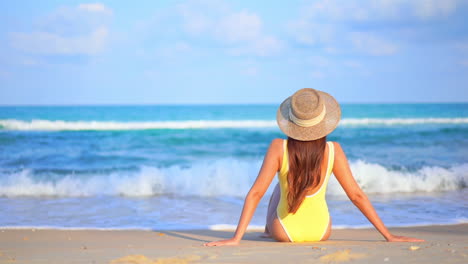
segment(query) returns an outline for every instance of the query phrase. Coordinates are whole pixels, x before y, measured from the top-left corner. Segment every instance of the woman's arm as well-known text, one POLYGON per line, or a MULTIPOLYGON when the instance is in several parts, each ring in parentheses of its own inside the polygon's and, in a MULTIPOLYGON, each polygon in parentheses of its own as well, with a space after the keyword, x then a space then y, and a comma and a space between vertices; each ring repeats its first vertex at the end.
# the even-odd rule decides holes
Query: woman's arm
POLYGON ((333 172, 338 181, 343 188, 349 198, 353 203, 366 217, 383 236, 388 242, 419 242, 425 240, 401 236, 392 235, 385 226, 367 197, 355 180, 350 169, 347 158, 339 143, 334 142, 335 150, 335 158, 333 172))
POLYGON ((252 217, 261 199, 267 190, 280 166, 280 159, 282 152, 283 139, 276 139, 271 142, 269 149, 266 154, 261 168, 256 180, 250 190, 245 199, 243 208, 237 228, 233 237, 229 239, 206 243, 205 246, 238 245, 243 236, 252 217))

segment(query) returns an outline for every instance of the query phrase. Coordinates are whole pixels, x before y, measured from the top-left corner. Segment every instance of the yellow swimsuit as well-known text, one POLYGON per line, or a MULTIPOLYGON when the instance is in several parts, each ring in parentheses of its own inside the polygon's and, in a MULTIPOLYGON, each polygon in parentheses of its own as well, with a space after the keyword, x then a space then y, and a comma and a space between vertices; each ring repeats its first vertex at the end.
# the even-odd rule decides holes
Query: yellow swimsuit
POLYGON ((332 142, 327 142, 329 148, 328 163, 325 178, 321 186, 314 194, 306 196, 295 214, 288 213, 288 205, 287 201, 288 187, 287 177, 289 168, 287 144, 287 140, 284 140, 283 149, 284 151, 282 165, 278 175, 281 197, 277 209, 277 214, 280 221, 291 242, 320 241, 326 233, 329 223, 330 218, 327 204, 325 199, 326 187, 333 168, 334 158, 334 146, 332 142))

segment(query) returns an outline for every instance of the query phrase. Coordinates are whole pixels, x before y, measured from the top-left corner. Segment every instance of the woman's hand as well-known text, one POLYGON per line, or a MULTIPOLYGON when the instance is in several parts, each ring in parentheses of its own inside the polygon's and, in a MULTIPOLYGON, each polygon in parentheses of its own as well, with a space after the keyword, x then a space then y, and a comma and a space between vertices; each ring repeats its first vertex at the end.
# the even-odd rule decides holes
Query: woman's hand
POLYGON ((240 240, 233 238, 230 239, 217 241, 215 241, 203 244, 205 245, 203 246, 225 246, 230 245, 232 246, 239 245, 240 240))
POLYGON ((387 237, 387 242, 423 242, 426 240, 414 238, 410 237, 400 236, 391 235, 388 239, 387 237))

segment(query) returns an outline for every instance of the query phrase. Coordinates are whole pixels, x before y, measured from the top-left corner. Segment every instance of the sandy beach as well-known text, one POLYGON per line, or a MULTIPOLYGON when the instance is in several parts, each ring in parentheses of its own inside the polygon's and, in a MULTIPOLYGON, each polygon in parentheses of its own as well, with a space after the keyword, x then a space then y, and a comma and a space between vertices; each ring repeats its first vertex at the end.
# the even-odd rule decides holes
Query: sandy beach
POLYGON ((329 241, 317 243, 280 243, 264 238, 260 238, 260 231, 249 231, 240 245, 233 247, 203 247, 204 242, 230 237, 232 231, 195 230, 189 231, 140 231, 136 230, 120 231, 76 230, 12 229, 0 229, 0 263, 135 263, 139 264, 156 263, 343 263, 347 262, 354 263, 466 263, 468 259, 468 223, 459 225, 429 226, 402 228, 390 228, 395 234, 418 237, 427 240, 421 243, 388 243, 383 241, 381 236, 373 229, 344 229, 334 230, 329 241))

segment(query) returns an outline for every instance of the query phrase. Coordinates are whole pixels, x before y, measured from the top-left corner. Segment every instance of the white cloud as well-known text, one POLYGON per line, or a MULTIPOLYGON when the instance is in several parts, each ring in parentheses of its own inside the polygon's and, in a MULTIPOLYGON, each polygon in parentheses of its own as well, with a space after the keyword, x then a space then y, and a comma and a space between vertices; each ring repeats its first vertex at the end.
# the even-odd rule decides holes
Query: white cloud
POLYGON ((462 0, 344 0, 318 0, 310 3, 303 8, 306 17, 317 20, 334 21, 340 20, 361 21, 375 20, 408 18, 429 19, 434 17, 447 16, 455 12, 456 8, 461 5, 462 0))
POLYGON ((433 17, 444 16, 449 15, 454 12, 459 4, 460 0, 413 0, 411 2, 413 6, 413 11, 416 16, 423 19, 428 19, 433 17))
POLYGON ((372 55, 391 55, 396 53, 398 49, 396 45, 389 42, 373 34, 364 32, 353 32, 349 34, 350 39, 354 46, 358 51, 372 55))
POLYGON ((194 12, 187 7, 186 6, 182 6, 181 8, 180 6, 180 14, 182 15, 183 19, 183 24, 184 30, 190 34, 194 35, 198 35, 204 32, 208 29, 212 22, 207 16, 194 12))
POLYGON ((331 42, 334 38, 335 30, 332 24, 326 24, 314 23, 305 19, 300 19, 290 22, 287 26, 289 31, 295 38, 299 43, 311 45, 331 42))
POLYGON ((110 14, 112 13, 112 10, 104 5, 105 4, 97 3, 89 3, 87 4, 80 4, 78 5, 78 9, 84 10, 90 12, 98 12, 110 14))
MULTIPOLYGON (((296 43, 315 47, 320 49, 324 52, 333 54, 352 53, 356 51, 373 55, 391 55, 398 52, 399 46, 384 34, 390 32, 393 36, 404 35, 407 40, 410 34, 404 33, 410 30, 417 30, 421 25, 425 28, 419 32, 419 36, 428 30, 427 26, 419 21, 424 20, 438 19, 452 15, 463 5, 467 5, 468 1, 454 0, 316 0, 307 2, 300 9, 299 16, 285 26, 287 31, 296 43), (384 27, 399 20, 397 27, 384 27), (362 31, 357 33, 353 31, 362 31)), ((403 41, 399 43, 405 44, 407 42, 403 41)))
POLYGON ((54 55, 94 55, 103 51, 107 43, 109 35, 109 30, 105 18, 112 13, 111 9, 99 3, 93 4, 81 4, 75 7, 61 7, 44 18, 37 29, 31 32, 13 32, 9 34, 10 45, 14 48, 31 54, 54 55))
POLYGON ((195 36, 204 36, 215 41, 224 46, 225 50, 230 54, 235 56, 242 55, 269 56, 279 52, 284 46, 283 42, 274 36, 266 33, 263 27, 263 21, 256 13, 245 10, 235 12, 222 1, 202 0, 193 0, 182 4, 178 5, 175 13, 180 16, 183 30, 190 35, 195 36))
POLYGON ((261 56, 266 56, 274 54, 279 52, 283 47, 283 43, 278 39, 272 36, 261 36, 252 42, 251 47, 250 49, 252 53, 261 56))
POLYGON ((19 33, 11 33, 11 45, 16 48, 30 53, 45 54, 49 55, 54 54, 69 55, 80 54, 91 55, 96 54, 102 51, 105 45, 108 35, 108 30, 104 27, 99 27, 88 35, 75 37, 63 37, 56 34, 45 32, 19 33))
POLYGON ((179 4, 176 8, 175 14, 182 16, 182 22, 184 31, 191 35, 199 35, 211 30, 215 24, 219 22, 220 17, 224 16, 229 11, 229 7, 227 5, 224 1, 214 0, 190 0, 183 3, 179 4))
POLYGON ((251 54, 261 56, 266 56, 274 54, 278 52, 283 48, 283 44, 280 40, 273 36, 265 34, 263 31, 263 22, 257 14, 246 11, 242 11, 237 13, 232 13, 221 19, 214 32, 216 37, 222 41, 231 45, 228 49, 231 54, 238 55, 251 54))
POLYGON ((368 53, 374 55, 387 55, 395 53, 397 49, 396 45, 390 43, 384 40, 376 34, 367 32, 355 33, 349 32, 351 23, 355 21, 364 22, 371 19, 380 19, 384 17, 388 18, 397 16, 400 8, 396 5, 400 0, 361 1, 353 0, 340 1, 334 0, 320 0, 312 2, 302 8, 303 12, 301 16, 287 24, 287 31, 298 44, 320 47, 325 53, 334 54, 353 51, 353 47, 358 51, 368 53))
POLYGON ((261 19, 254 13, 250 13, 246 11, 242 11, 238 13, 233 13, 223 18, 218 25, 215 30, 218 37, 225 41, 233 43, 238 42, 255 40, 261 37, 262 23, 261 19))
POLYGON ((192 15, 188 16, 188 14, 185 19, 186 23, 184 24, 185 28, 185 30, 191 34, 196 35, 202 33, 208 28, 211 23, 211 21, 206 17, 202 15, 192 15))
POLYGON ((349 0, 344 1, 334 0, 320 0, 318 1, 313 1, 307 6, 303 10, 307 13, 309 17, 318 18, 326 18, 330 20, 342 20, 344 19, 361 20, 367 19, 369 15, 369 5, 363 4, 362 0, 361 1, 349 0))

